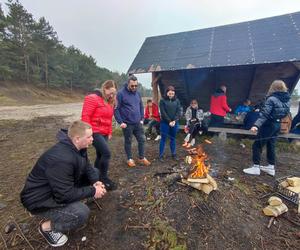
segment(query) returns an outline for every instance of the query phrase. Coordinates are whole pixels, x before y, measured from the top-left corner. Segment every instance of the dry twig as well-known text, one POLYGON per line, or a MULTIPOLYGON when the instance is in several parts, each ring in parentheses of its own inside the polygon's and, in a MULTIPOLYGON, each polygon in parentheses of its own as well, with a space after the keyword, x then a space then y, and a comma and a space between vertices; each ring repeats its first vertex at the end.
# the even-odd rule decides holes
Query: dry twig
POLYGON ((1 233, 0 231, 0 235, 3 241, 5 248, 6 249, 8 249, 6 242, 2 234, 1 233))
POLYGON ((26 237, 23 233, 19 225, 16 221, 13 216, 10 216, 10 218, 15 224, 17 229, 20 233, 21 235, 30 247, 30 248, 34 250, 34 248, 26 237))
POLYGON ((93 201, 96 205, 99 210, 102 210, 102 208, 100 204, 99 204, 95 198, 93 198, 93 201))
POLYGON ((267 226, 268 229, 271 227, 275 219, 275 217, 271 217, 267 226))

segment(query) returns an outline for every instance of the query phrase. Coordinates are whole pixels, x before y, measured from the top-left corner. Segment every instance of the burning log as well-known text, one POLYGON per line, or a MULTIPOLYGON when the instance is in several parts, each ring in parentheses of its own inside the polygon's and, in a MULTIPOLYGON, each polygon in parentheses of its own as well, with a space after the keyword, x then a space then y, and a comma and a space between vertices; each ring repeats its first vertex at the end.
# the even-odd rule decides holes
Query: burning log
POLYGON ((196 149, 192 149, 194 150, 188 152, 192 155, 187 156, 185 162, 192 165, 193 167, 187 179, 183 179, 182 182, 194 188, 204 192, 204 193, 208 194, 212 191, 217 189, 217 184, 215 180, 208 174, 210 168, 210 164, 208 163, 208 159, 209 159, 207 155, 204 151, 201 145, 199 145, 196 149))

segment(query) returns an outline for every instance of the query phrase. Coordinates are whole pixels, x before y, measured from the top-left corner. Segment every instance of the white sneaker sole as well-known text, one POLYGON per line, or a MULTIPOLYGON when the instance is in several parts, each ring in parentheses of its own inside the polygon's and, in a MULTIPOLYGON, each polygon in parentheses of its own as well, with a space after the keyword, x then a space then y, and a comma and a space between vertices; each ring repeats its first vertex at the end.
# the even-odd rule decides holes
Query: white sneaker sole
POLYGON ((243 172, 249 175, 254 175, 259 176, 261 174, 259 173, 250 173, 246 171, 243 170, 243 172))
POLYGON ((47 243, 53 247, 58 247, 62 246, 68 241, 68 237, 66 235, 66 240, 60 243, 54 244, 50 244, 52 243, 48 242, 47 238, 45 237, 41 231, 40 226, 38 229, 39 232, 44 238, 47 242, 47 243))

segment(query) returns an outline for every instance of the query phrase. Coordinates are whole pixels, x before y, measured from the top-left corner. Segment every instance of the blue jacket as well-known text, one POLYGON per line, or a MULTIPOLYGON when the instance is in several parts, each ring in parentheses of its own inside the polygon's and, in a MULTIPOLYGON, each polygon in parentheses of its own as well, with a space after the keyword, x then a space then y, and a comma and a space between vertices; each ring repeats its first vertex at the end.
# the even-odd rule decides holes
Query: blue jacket
POLYGON ((138 123, 143 120, 144 116, 144 109, 140 93, 136 91, 137 92, 132 92, 128 90, 127 85, 128 87, 127 81, 122 88, 118 91, 117 98, 117 106, 115 110, 114 115, 116 120, 119 124, 123 123, 130 124, 134 124, 138 123))
POLYGON ((267 98, 260 112, 258 120, 255 122, 254 126, 258 127, 259 128, 266 122, 280 122, 280 119, 286 116, 290 111, 290 97, 289 93, 285 92, 274 92, 274 93, 267 97, 267 98))
POLYGON ((236 109, 234 113, 236 115, 238 115, 240 113, 247 113, 251 111, 251 107, 249 106, 243 105, 239 105, 236 109))

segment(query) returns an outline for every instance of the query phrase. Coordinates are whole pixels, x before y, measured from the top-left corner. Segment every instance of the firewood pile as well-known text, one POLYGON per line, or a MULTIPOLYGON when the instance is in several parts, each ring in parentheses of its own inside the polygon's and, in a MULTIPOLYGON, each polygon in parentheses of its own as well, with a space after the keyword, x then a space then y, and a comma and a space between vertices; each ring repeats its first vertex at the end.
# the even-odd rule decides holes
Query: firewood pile
POLYGON ((192 148, 187 151, 189 155, 187 156, 186 157, 185 162, 191 166, 191 169, 189 174, 186 178, 182 178, 181 182, 187 185, 204 192, 204 193, 208 194, 214 190, 217 190, 218 187, 216 182, 209 174, 210 165, 208 161, 209 160, 208 156, 204 151, 202 145, 198 145, 197 148, 192 148))

